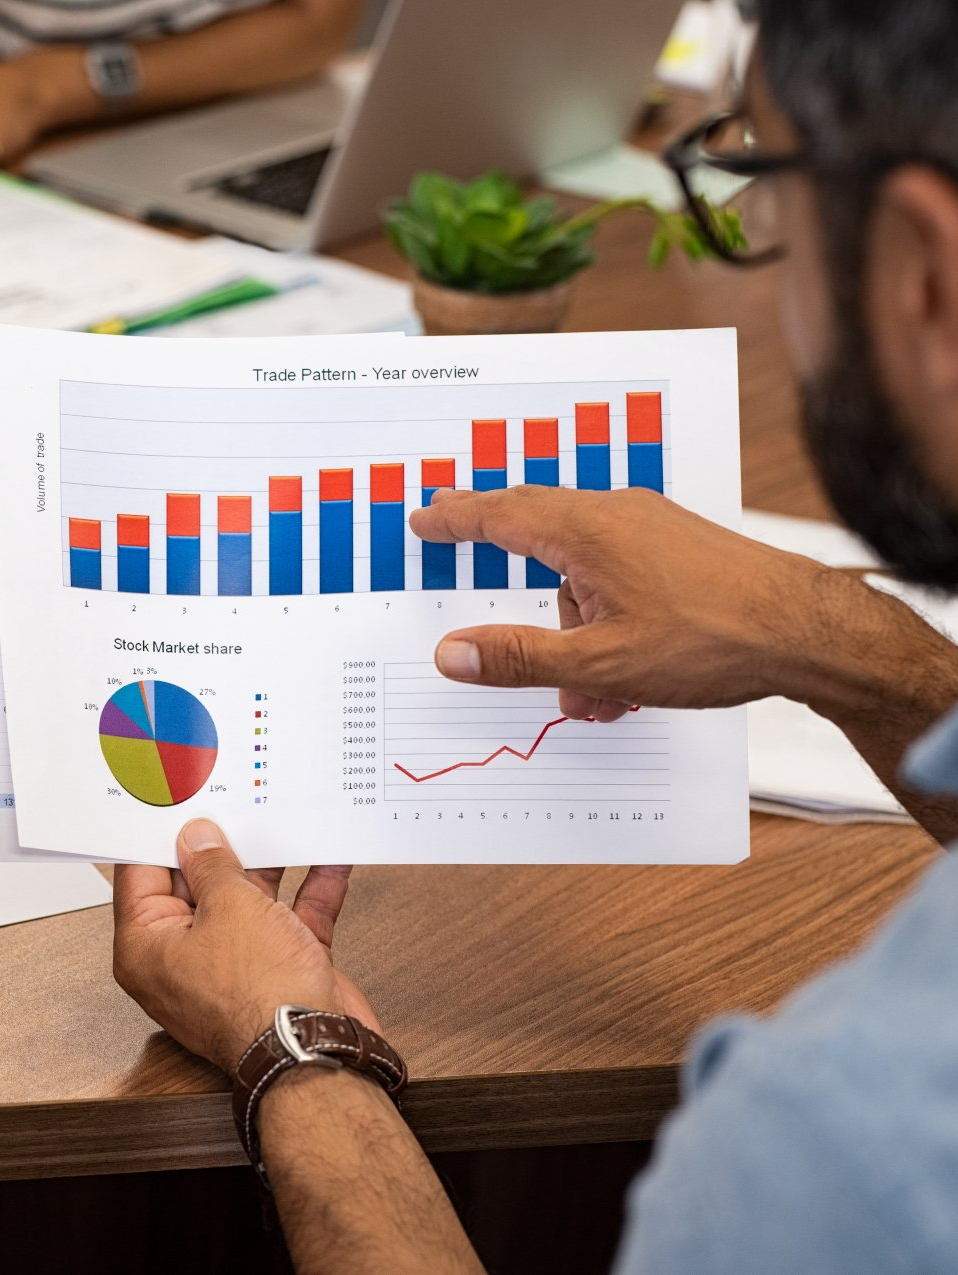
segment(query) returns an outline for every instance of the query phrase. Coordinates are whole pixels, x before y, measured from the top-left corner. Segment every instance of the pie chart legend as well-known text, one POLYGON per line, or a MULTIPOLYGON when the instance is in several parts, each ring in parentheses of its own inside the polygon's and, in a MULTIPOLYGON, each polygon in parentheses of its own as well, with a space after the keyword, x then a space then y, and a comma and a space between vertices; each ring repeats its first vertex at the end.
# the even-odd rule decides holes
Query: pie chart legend
POLYGON ((114 693, 103 708, 99 722, 100 745, 109 769, 122 788, 139 801, 154 806, 173 806, 186 801, 202 788, 211 774, 217 758, 218 739, 213 719, 202 702, 195 695, 172 683, 156 680, 143 680, 125 685, 114 693))

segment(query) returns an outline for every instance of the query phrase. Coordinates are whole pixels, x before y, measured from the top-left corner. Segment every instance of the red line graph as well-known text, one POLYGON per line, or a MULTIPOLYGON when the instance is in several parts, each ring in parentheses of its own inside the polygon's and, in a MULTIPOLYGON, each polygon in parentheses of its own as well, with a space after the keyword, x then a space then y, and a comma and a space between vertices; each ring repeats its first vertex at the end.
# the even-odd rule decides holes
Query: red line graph
MULTIPOLYGON (((461 769, 485 767, 502 755, 509 754, 524 762, 530 761, 548 734, 550 730, 569 721, 569 717, 563 716, 545 724, 528 751, 524 753, 508 745, 504 744, 484 759, 479 761, 460 761, 444 768, 424 775, 416 775, 397 762, 394 767, 415 783, 423 783, 461 769)), ((639 706, 633 706, 628 711, 633 713, 639 711, 639 706)), ((594 717, 583 719, 587 722, 595 722, 594 717)))

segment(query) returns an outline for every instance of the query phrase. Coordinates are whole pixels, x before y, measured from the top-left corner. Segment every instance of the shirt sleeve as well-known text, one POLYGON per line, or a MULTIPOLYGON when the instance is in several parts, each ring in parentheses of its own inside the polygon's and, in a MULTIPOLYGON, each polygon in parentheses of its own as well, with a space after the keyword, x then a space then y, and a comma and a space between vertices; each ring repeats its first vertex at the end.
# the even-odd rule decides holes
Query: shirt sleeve
POLYGON ((946 1273, 955 1271, 954 1222, 936 1226, 936 1187, 954 1185, 953 1167, 930 1190, 919 1208, 914 1207, 928 1165, 916 1164, 893 1092, 887 1095, 890 1108, 882 1109, 876 1087, 863 1079, 856 1061, 841 1048, 811 1058, 783 1025, 736 1018, 717 1023, 701 1036, 686 1072, 685 1084, 692 1092, 684 1108, 667 1123, 651 1167, 630 1191, 626 1229, 614 1275, 889 1275, 946 1273))

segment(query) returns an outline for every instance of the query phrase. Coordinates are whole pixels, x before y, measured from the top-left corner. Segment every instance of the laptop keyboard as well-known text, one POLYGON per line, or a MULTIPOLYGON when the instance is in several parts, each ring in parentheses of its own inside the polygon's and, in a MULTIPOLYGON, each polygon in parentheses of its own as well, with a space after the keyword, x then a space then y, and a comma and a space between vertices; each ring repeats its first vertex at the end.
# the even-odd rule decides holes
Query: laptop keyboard
POLYGON ((251 203, 302 216, 307 212, 319 178, 332 149, 326 147, 320 150, 297 156, 242 173, 221 178, 209 184, 208 188, 251 203))

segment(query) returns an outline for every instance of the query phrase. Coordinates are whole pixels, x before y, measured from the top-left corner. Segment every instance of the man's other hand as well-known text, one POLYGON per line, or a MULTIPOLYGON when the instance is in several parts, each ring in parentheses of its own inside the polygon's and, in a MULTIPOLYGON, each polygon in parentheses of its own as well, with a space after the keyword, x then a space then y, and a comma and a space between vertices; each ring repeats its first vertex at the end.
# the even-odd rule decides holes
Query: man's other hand
POLYGON ((684 708, 728 706, 787 691, 785 669, 801 646, 808 599, 824 569, 807 559, 777 551, 712 524, 655 493, 639 489, 601 493, 528 486, 492 493, 438 491, 430 508, 414 511, 410 521, 414 533, 429 541, 492 543, 512 553, 535 557, 565 577, 557 595, 561 630, 522 626, 492 625, 451 632, 436 649, 437 666, 450 679, 489 685, 558 687, 561 710, 570 717, 612 721, 634 704, 684 708))
POLYGON ((380 1027, 365 997, 331 962, 333 928, 347 891, 349 868, 317 867, 310 869, 291 910, 275 898, 283 871, 245 872, 218 826, 206 820, 194 820, 181 831, 177 844, 181 874, 160 867, 117 865, 114 880, 114 973, 117 981, 154 1020, 191 1051, 206 1057, 231 1075, 243 1051, 272 1021, 276 1006, 287 1002, 354 1016, 375 1030, 380 1027))

